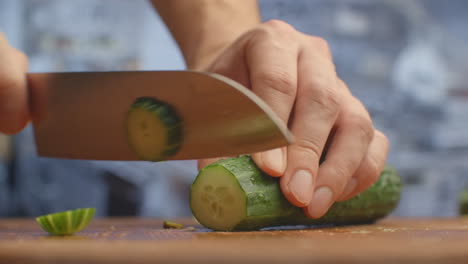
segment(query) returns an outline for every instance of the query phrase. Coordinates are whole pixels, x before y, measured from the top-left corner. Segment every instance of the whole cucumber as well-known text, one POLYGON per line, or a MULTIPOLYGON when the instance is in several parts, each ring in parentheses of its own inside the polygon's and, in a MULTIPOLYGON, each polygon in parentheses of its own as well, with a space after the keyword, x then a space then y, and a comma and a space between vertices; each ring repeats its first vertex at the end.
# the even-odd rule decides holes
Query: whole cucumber
POLYGON ((201 224, 214 230, 229 231, 257 230, 262 228, 289 225, 334 225, 371 223, 386 216, 393 211, 399 202, 402 186, 400 178, 395 170, 387 165, 375 184, 365 191, 351 199, 341 202, 336 202, 324 216, 318 219, 310 219, 305 216, 301 209, 290 204, 283 195, 280 189, 278 179, 267 175, 260 170, 248 155, 235 158, 221 160, 209 165, 201 170, 191 187, 190 203, 193 214, 201 224))

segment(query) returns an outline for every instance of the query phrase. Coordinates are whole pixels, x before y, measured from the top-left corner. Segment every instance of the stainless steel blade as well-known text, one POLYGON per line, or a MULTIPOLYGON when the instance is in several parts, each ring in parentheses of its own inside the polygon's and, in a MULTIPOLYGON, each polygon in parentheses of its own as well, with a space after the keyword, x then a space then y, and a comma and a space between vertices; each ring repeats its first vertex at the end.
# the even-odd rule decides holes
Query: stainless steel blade
POLYGON ((42 156, 75 159, 114 160, 139 160, 127 143, 124 123, 127 111, 136 98, 144 96, 154 97, 171 104, 182 117, 184 124, 183 144, 179 152, 168 159, 195 159, 246 154, 284 146, 292 141, 292 137, 286 126, 263 101, 243 86, 227 78, 215 74, 191 71, 141 71, 137 72, 115 72, 35 73, 28 74, 31 97, 31 109, 38 154, 42 156))

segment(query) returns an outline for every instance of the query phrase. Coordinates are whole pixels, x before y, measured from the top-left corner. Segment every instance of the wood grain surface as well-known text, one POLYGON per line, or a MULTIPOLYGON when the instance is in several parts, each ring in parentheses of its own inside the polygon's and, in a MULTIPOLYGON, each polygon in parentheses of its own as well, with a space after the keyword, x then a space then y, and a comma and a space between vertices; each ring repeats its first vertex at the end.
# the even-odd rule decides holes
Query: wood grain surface
POLYGON ((0 263, 468 263, 468 218, 440 219, 387 219, 371 225, 332 227, 316 227, 303 230, 275 230, 252 232, 212 232, 188 220, 178 221, 196 229, 168 230, 162 228, 162 221, 157 219, 118 218, 120 219, 97 219, 85 230, 73 236, 64 237, 48 236, 33 219, 8 219, 0 220, 0 263))

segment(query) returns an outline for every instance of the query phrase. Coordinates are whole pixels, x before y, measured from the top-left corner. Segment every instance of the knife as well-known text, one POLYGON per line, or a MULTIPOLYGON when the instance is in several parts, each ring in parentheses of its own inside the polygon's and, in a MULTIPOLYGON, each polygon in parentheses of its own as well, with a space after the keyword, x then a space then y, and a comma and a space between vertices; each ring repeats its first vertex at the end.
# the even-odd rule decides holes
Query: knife
POLYGON ((57 73, 28 73, 28 79, 30 90, 30 104, 34 134, 39 156, 72 159, 112 160, 140 160, 129 145, 125 127, 125 118, 133 102, 139 97, 152 97, 170 104, 179 114, 183 124, 182 144, 177 152, 166 159, 171 160, 181 160, 231 156, 258 152, 284 146, 291 143, 293 138, 286 126, 262 100, 249 90, 231 79, 212 73, 192 71, 126 71, 122 72, 79 72, 57 73))

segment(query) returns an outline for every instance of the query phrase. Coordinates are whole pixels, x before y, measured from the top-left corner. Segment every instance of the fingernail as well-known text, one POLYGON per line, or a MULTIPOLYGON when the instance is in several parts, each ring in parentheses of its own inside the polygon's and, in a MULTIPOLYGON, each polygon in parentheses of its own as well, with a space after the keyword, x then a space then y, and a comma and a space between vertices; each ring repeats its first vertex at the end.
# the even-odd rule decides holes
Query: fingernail
POLYGON ((290 191, 297 201, 304 204, 304 205, 308 204, 312 190, 312 176, 308 171, 304 170, 298 170, 292 177, 288 185, 290 191))
POLYGON ((285 169, 285 165, 284 161, 283 152, 281 148, 277 148, 277 149, 270 150, 262 153, 262 160, 265 166, 275 174, 277 174, 273 176, 279 176, 283 175, 285 169))
POLYGON ((314 192, 313 197, 311 201, 308 206, 308 211, 310 216, 314 218, 317 218, 322 216, 328 209, 331 205, 333 201, 333 194, 332 190, 328 187, 324 186, 319 188, 314 192))
POLYGON ((353 192, 357 186, 358 182, 355 178, 351 178, 347 184, 345 188, 341 197, 339 198, 345 198, 353 192))

